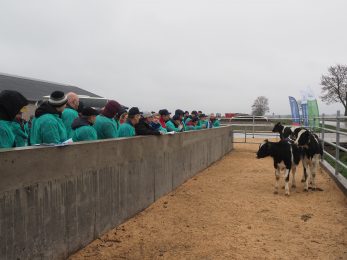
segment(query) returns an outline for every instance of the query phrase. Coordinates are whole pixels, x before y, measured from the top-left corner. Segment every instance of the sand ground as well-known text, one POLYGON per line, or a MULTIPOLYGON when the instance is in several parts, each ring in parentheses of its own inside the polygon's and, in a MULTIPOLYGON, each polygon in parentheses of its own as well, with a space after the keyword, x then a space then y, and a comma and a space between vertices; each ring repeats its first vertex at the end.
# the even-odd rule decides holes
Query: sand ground
POLYGON ((347 259, 347 199, 325 172, 318 169, 317 186, 324 191, 303 192, 303 186, 300 182, 303 168, 298 169, 296 190, 291 190, 291 197, 286 197, 281 189, 278 195, 273 194, 275 180, 272 159, 268 158, 259 160, 254 157, 258 146, 250 144, 235 144, 235 150, 170 193, 157 201, 148 208, 123 224, 93 242, 70 258, 75 260, 84 259, 347 259))

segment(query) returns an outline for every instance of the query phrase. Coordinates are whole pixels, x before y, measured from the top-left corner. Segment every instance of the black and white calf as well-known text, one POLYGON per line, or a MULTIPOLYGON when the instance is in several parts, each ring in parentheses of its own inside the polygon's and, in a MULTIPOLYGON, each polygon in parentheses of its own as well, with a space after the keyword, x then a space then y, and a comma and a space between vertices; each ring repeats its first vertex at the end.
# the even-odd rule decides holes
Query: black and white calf
POLYGON ((316 188, 316 184, 315 179, 320 157, 323 155, 323 148, 321 143, 317 135, 306 129, 303 129, 295 133, 295 143, 302 151, 302 158, 304 170, 304 174, 305 186, 304 191, 308 191, 310 181, 312 184, 312 189, 315 190, 316 188))
POLYGON ((257 159, 264 158, 270 156, 273 158, 275 173, 276 180, 275 185, 275 194, 278 194, 278 188, 280 175, 280 171, 285 168, 285 195, 290 195, 289 188, 289 183, 290 171, 292 171, 292 187, 294 188, 296 187, 295 180, 295 176, 296 168, 300 161, 300 152, 297 145, 282 140, 278 142, 272 142, 265 140, 259 147, 257 154, 257 159))
POLYGON ((284 140, 291 137, 293 133, 294 129, 293 127, 283 126, 279 121, 274 127, 272 130, 272 132, 281 134, 280 135, 280 139, 283 140, 284 140))
POLYGON ((281 122, 278 122, 274 127, 272 130, 272 132, 281 134, 280 135, 280 139, 283 140, 288 140, 288 138, 292 140, 295 140, 295 138, 301 130, 305 129, 305 128, 297 126, 298 127, 293 126, 291 127, 282 125, 281 122))

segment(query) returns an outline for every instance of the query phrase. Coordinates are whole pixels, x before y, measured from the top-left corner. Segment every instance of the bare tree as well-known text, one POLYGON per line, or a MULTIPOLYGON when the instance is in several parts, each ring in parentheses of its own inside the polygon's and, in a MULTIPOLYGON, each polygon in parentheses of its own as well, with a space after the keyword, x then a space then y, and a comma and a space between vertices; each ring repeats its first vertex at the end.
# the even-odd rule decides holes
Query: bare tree
POLYGON ((347 116, 347 102, 346 97, 347 97, 346 93, 347 89, 347 65, 338 65, 333 66, 329 67, 327 75, 322 75, 321 80, 322 90, 322 94, 321 98, 324 103, 330 104, 340 102, 344 106, 345 110, 344 116, 347 116))
POLYGON ((265 113, 269 111, 269 103, 267 98, 263 96, 258 96, 260 97, 257 97, 252 106, 252 115, 258 116, 262 116, 266 114, 265 113))

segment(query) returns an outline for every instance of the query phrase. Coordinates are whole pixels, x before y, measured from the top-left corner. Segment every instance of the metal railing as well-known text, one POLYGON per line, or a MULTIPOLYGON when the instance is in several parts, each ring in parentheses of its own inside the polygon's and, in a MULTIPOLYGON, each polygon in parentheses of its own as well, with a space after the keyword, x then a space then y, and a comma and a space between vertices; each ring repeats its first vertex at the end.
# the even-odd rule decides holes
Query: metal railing
POLYGON ((340 111, 337 111, 336 117, 326 117, 324 114, 320 117, 314 118, 314 122, 319 121, 319 127, 314 127, 316 131, 320 132, 320 138, 322 142, 324 155, 332 160, 334 164, 335 171, 335 175, 339 175, 339 166, 340 166, 347 171, 347 165, 340 160, 340 151, 347 153, 347 149, 341 145, 341 141, 343 143, 347 142, 347 138, 341 138, 342 137, 347 137, 346 128, 341 128, 341 122, 346 123, 347 121, 347 116, 340 116, 340 111), (325 149, 325 143, 335 148, 335 156, 329 153, 325 149), (326 133, 332 133, 333 135, 330 141, 326 137, 326 133), (335 124, 327 124, 327 122, 332 122, 335 124), (331 141, 334 140, 335 138, 335 142, 331 141), (346 139, 342 141, 341 139, 346 139), (331 126, 329 127, 326 126, 331 126))

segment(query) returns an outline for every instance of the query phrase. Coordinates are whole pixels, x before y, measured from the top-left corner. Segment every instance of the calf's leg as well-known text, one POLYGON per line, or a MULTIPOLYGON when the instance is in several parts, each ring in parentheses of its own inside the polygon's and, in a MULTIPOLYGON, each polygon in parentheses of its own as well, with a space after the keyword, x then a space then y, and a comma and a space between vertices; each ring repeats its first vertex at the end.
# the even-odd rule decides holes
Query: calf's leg
POLYGON ((278 194, 279 179, 280 177, 280 170, 278 166, 275 170, 275 179, 276 177, 275 184, 275 189, 274 194, 278 194))
POLYGON ((291 187, 294 188, 296 188, 295 173, 296 175, 296 167, 295 164, 292 168, 292 183, 291 187))
POLYGON ((307 158, 303 159, 304 172, 305 178, 304 191, 306 191, 307 192, 309 187, 310 173, 310 171, 308 165, 307 159, 305 159, 307 158), (305 170, 306 168, 306 172, 305 170))
POLYGON ((312 172, 311 170, 312 178, 312 189, 315 190, 316 190, 316 184, 315 179, 318 166, 319 162, 319 155, 317 154, 318 155, 314 155, 314 157, 312 159, 312 172))
POLYGON ((290 167, 289 169, 285 169, 285 177, 284 175, 285 181, 285 195, 288 196, 290 195, 289 188, 289 181, 290 171, 290 167))

